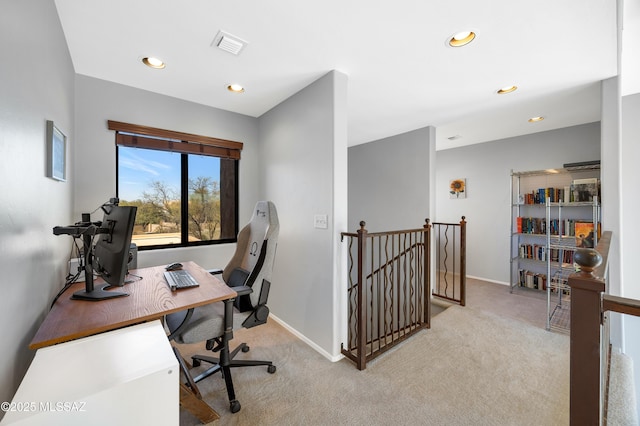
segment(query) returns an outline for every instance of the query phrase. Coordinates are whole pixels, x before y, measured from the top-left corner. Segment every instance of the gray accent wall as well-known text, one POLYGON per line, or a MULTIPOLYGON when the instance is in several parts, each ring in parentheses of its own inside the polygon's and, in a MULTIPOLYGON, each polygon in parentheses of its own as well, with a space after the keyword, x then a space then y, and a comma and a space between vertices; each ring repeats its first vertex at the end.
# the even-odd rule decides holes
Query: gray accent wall
POLYGON ((259 120, 261 184, 265 197, 276 204, 280 222, 280 233, 269 303, 272 312, 283 322, 306 338, 308 342, 327 357, 333 358, 340 353, 337 338, 339 333, 338 320, 341 292, 337 288, 338 267, 341 261, 337 236, 346 227, 347 209, 346 175, 347 137, 346 117, 347 111, 347 76, 339 72, 332 71, 261 116, 259 120), (314 215, 328 215, 328 229, 314 228, 314 215))
POLYGON ((77 142, 74 132, 73 102, 74 84, 74 70, 53 1, 35 0, 3 0, 0 22, 0 179, 2 186, 0 193, 0 288, 0 323, 2 327, 2 348, 0 358, 0 401, 11 401, 14 394, 35 353, 27 347, 49 308, 51 300, 61 287, 66 270, 63 266, 69 251, 70 241, 53 235, 52 228, 57 225, 68 224, 71 219, 74 177, 71 160, 77 142), (46 120, 52 120, 68 138, 67 167, 67 182, 60 182, 46 177, 46 120))
POLYGON ((349 195, 349 232, 357 232, 361 220, 366 222, 365 228, 370 232, 382 232, 386 231, 418 228, 423 226, 430 213, 429 208, 430 141, 433 134, 431 126, 365 144, 350 147, 348 159, 349 195))
POLYGON ((436 192, 435 197, 436 219, 440 222, 459 222, 462 215, 467 217, 467 275, 506 285, 509 281, 510 216, 511 212, 510 188, 511 171, 524 171, 560 168, 566 163, 600 160, 600 123, 592 123, 452 149, 436 151, 436 192), (465 177, 467 192, 465 199, 449 199, 449 181, 465 177))

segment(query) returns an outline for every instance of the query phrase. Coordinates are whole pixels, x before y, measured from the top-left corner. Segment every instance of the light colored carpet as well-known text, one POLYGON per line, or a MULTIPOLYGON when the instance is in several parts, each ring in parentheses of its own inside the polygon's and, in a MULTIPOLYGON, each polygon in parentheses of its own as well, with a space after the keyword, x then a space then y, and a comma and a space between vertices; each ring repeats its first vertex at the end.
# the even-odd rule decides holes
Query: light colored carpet
POLYGON ((609 402, 607 417, 607 424, 614 426, 636 426, 639 424, 637 412, 635 385, 633 379, 633 360, 627 355, 614 350, 611 354, 609 402))
MULTIPOLYGON (((240 357, 273 360, 277 368, 276 374, 269 374, 264 367, 234 369, 233 375, 237 396, 242 405, 241 412, 230 414, 222 378, 217 374, 198 384, 205 400, 220 413, 221 419, 212 424, 221 425, 377 425, 400 424, 459 425, 569 425, 569 339, 567 335, 548 332, 532 324, 468 307, 452 306, 432 319, 432 328, 422 332, 370 363, 365 371, 358 371, 349 360, 331 363, 275 322, 270 321, 267 325, 236 333, 235 342, 246 341, 253 349, 240 357)), ((199 425, 198 419, 181 409, 180 425, 199 425)), ((194 353, 196 346, 180 347, 184 356, 194 353)))

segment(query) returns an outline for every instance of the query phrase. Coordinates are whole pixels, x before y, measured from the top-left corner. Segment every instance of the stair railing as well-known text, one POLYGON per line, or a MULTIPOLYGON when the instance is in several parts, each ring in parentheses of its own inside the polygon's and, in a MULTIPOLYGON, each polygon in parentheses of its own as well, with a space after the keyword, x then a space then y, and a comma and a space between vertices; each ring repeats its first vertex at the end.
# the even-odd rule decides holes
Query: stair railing
POLYGON ((437 297, 465 306, 466 302, 466 225, 465 216, 462 217, 459 223, 446 223, 434 222, 432 233, 434 235, 435 253, 435 281, 432 294, 437 297))
POLYGON ((389 232, 369 233, 365 228, 365 221, 360 222, 360 229, 355 233, 341 233, 342 240, 348 238, 348 323, 347 342, 342 344, 342 354, 356 363, 356 367, 360 370, 366 369, 366 363, 383 353, 422 329, 430 327, 431 308, 430 299, 430 233, 431 227, 427 218, 424 228, 389 232))

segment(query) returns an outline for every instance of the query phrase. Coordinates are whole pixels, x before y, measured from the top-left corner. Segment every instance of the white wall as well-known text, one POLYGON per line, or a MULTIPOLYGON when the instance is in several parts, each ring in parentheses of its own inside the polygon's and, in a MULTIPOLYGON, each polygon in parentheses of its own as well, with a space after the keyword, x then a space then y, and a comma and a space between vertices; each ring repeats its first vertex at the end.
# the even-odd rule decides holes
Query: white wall
MULTIPOLYGON (((622 242, 623 265, 621 295, 625 297, 640 300, 640 282, 635 266, 640 256, 640 246, 636 243, 635 234, 637 227, 637 218, 640 211, 640 199, 637 195, 637 188, 640 177, 638 170, 638 159, 640 159, 640 119, 640 94, 622 97, 622 162, 621 173, 622 211, 622 228, 625 237, 622 242)), ((634 370, 636 393, 640 395, 640 317, 623 315, 625 351, 634 361, 634 370)), ((640 418, 640 402, 638 408, 640 418)))
POLYGON ((510 194, 511 170, 516 171, 538 170, 561 167, 565 163, 595 160, 600 160, 600 126, 598 122, 458 148, 436 151, 436 193, 435 197, 436 221, 458 223, 462 215, 467 217, 467 275, 505 284, 509 282, 509 263, 511 199, 510 194), (449 199, 449 181, 456 178, 467 178, 467 193, 465 199, 449 199))
POLYGON ((63 262, 68 253, 69 242, 52 234, 52 227, 70 222, 74 179, 70 163, 71 155, 67 156, 68 182, 58 182, 46 177, 46 120, 52 120, 67 135, 69 150, 73 152, 76 142, 73 127, 73 68, 64 37, 53 2, 42 0, 2 0, 0 15, 0 179, 2 186, 0 193, 0 288, 0 323, 2 327, 2 355, 0 359, 0 401, 10 401, 34 355, 27 347, 49 307, 52 298, 62 286, 64 277, 63 262))
POLYGON ((347 209, 346 175, 347 139, 346 117, 347 113, 347 77, 334 70, 313 83, 260 117, 260 174, 264 196, 275 203, 279 213, 280 231, 269 304, 272 312, 286 324, 296 330, 327 357, 334 358, 339 352, 337 317, 340 304, 336 267, 336 262, 340 262, 338 235, 346 227, 347 209), (328 229, 314 229, 314 218, 316 214, 328 215, 328 229))
POLYGON ((396 230, 421 228, 429 216, 430 196, 429 186, 430 140, 433 128, 427 127, 402 134, 349 148, 349 165, 348 169, 349 185, 349 227, 348 232, 355 232, 360 228, 359 224, 363 219, 366 223, 365 228, 370 232, 380 232, 396 230))
MULTIPOLYGON (((74 164, 77 178, 74 183, 75 199, 73 212, 76 222, 83 212, 92 212, 116 193, 116 157, 115 132, 107 129, 107 120, 111 120, 244 142, 240 163, 239 190, 239 213, 240 227, 250 220, 254 205, 261 198, 258 183, 259 158, 258 153, 258 120, 254 118, 94 78, 76 75, 76 146, 74 164)), ((225 244, 190 248, 168 249, 139 252, 138 267, 153 266, 181 260, 192 260, 206 268, 223 267, 234 252, 235 244, 225 244)), ((93 220, 101 220, 101 215, 98 210, 93 220)))

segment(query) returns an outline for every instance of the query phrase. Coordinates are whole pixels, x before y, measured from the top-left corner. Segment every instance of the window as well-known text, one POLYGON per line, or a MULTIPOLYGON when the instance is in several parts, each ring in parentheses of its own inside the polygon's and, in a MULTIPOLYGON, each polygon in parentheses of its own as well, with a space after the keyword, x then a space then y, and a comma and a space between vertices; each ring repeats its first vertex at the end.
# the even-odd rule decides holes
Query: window
POLYGON ((235 242, 238 230, 237 222, 238 198, 237 182, 241 143, 170 131, 109 121, 109 128, 116 131, 117 159, 117 193, 121 205, 137 205, 136 224, 132 241, 142 250, 147 249, 235 242))

